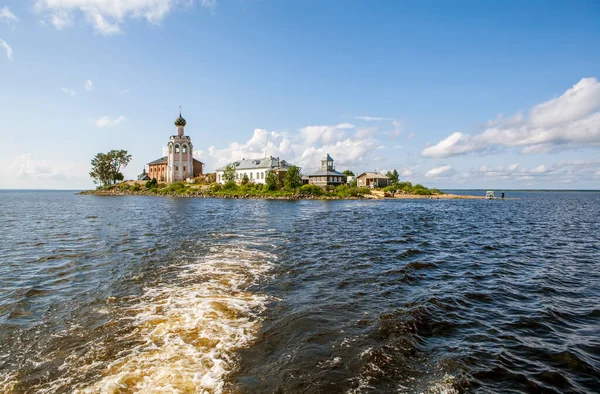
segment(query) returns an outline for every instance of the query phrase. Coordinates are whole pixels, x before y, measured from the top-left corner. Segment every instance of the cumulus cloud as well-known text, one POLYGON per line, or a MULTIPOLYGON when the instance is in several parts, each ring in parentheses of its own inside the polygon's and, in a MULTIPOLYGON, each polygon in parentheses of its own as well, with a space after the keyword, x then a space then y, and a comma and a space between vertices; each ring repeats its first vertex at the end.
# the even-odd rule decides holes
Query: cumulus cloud
MULTIPOLYGON (((103 35, 114 35, 122 32, 121 26, 127 18, 140 19, 145 19, 148 23, 157 24, 179 4, 193 4, 194 0, 65 0, 36 0, 35 8, 38 12, 46 14, 49 21, 58 31, 72 25, 76 14, 81 14, 86 23, 91 24, 96 32, 103 35)), ((203 7, 212 8, 216 6, 216 0, 199 0, 198 4, 203 7)))
POLYGON ((20 179, 63 179, 63 174, 53 167, 45 160, 36 160, 29 154, 23 154, 15 159, 15 160, 10 166, 8 172, 13 176, 20 179))
POLYGON ((233 142, 228 147, 221 149, 211 146, 204 156, 209 165, 215 168, 223 166, 235 160, 246 158, 259 158, 265 156, 265 151, 268 156, 279 157, 301 167, 304 172, 309 172, 319 167, 321 158, 328 153, 334 158, 337 168, 351 168, 368 165, 377 161, 374 156, 379 147, 373 136, 369 134, 360 137, 351 132, 355 127, 351 124, 344 123, 330 126, 307 126, 293 133, 281 133, 256 128, 249 140, 243 143, 233 142))
POLYGON ((519 113, 512 117, 505 119, 500 115, 496 120, 488 122, 485 130, 478 134, 471 135, 460 132, 454 132, 440 142, 423 150, 420 156, 434 158, 444 158, 477 152, 482 153, 489 153, 499 149, 519 147, 522 154, 547 152, 559 149, 570 149, 585 146, 600 146, 600 83, 594 78, 583 78, 561 96, 533 107, 527 118, 519 113))
POLYGON ((87 80, 84 82, 84 86, 85 90, 90 91, 94 90, 94 85, 92 81, 91 80, 87 80))
POLYGON ((77 95, 77 92, 73 89, 66 87, 62 87, 61 89, 63 93, 67 94, 68 95, 73 96, 77 95))
POLYGON ((104 116, 100 118, 95 121, 96 126, 100 128, 107 127, 113 127, 127 120, 128 119, 124 116, 122 115, 118 117, 113 119, 108 116, 104 116))
POLYGON ((7 58, 12 61, 13 60, 13 56, 12 58, 13 51, 10 45, 5 41, 1 39, 0 40, 0 47, 2 47, 5 49, 7 58))
POLYGON ((427 177, 439 177, 448 175, 452 168, 450 165, 444 165, 430 170, 424 175, 427 177))

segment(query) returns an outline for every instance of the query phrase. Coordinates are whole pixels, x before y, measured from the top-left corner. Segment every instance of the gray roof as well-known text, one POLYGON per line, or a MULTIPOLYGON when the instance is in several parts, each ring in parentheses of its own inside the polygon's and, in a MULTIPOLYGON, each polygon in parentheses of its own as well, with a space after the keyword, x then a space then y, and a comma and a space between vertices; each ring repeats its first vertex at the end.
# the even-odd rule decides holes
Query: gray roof
POLYGON ((161 158, 153 161, 147 164, 149 165, 153 165, 166 163, 168 162, 168 158, 169 157, 165 156, 161 158))
POLYGON ((362 177, 373 179, 388 179, 390 178, 385 175, 377 172, 365 172, 361 174, 356 178, 364 178, 362 177))
POLYGON ((342 176, 346 177, 346 175, 337 171, 333 170, 328 170, 322 168, 318 170, 313 172, 308 175, 309 177, 318 176, 342 176))
MULTIPOLYGON (((284 160, 279 160, 279 166, 278 163, 278 159, 274 157, 267 157, 269 158, 253 159, 244 159, 236 161, 229 164, 233 164, 236 166, 236 170, 245 170, 264 169, 268 169, 273 170, 278 168, 285 169, 289 168, 292 164, 289 163, 284 160)), ((224 171, 227 167, 226 165, 215 170, 216 171, 224 171)))
POLYGON ((329 161, 333 161, 333 160, 329 154, 327 154, 326 157, 322 158, 321 160, 329 161))

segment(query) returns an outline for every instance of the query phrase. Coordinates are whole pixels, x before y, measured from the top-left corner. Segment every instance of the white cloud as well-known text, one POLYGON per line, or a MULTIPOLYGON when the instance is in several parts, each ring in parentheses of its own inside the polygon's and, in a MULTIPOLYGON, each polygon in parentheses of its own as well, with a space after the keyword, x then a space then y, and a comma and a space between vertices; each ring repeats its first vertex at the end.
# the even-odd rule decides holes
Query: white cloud
POLYGON ((353 116, 349 118, 361 120, 369 122, 376 121, 391 121, 394 119, 390 118, 379 117, 365 116, 353 116))
POLYGON ((9 167, 9 173, 16 178, 23 179, 29 179, 33 178, 38 179, 59 179, 63 178, 63 174, 53 167, 46 161, 42 160, 36 160, 29 154, 23 154, 15 159, 15 160, 9 167))
POLYGON ((11 12, 9 8, 5 6, 6 7, 0 8, 0 22, 2 22, 10 25, 15 23, 19 21, 19 20, 15 15, 15 14, 11 12))
POLYGON ((95 121, 96 126, 100 128, 107 127, 113 127, 127 120, 128 119, 124 116, 122 115, 118 117, 113 119, 112 119, 108 116, 104 116, 100 118, 95 121))
POLYGON ((244 143, 233 142, 226 148, 221 149, 211 146, 204 155, 208 168, 214 169, 243 158, 257 158, 264 157, 266 148, 266 155, 278 157, 301 167, 304 172, 309 172, 319 167, 321 158, 328 153, 334 158, 337 169, 354 168, 358 166, 370 166, 379 159, 373 158, 378 148, 377 141, 369 134, 358 137, 356 133, 348 134, 348 131, 354 129, 354 125, 348 124, 340 124, 331 126, 307 126, 293 133, 281 133, 259 129, 255 129, 250 139, 244 143))
POLYGON ((425 175, 427 177, 436 177, 445 176, 451 171, 452 167, 449 165, 445 165, 440 167, 434 168, 428 171, 425 175))
MULTIPOLYGON (((87 24, 91 24, 96 32, 103 35, 114 35, 122 32, 121 27, 125 20, 130 18, 137 19, 145 19, 148 23, 157 24, 179 4, 193 4, 194 0, 65 0, 36 0, 35 9, 39 12, 47 14, 50 21, 58 31, 73 24, 74 14, 80 13, 87 24)), ((217 0, 199 0, 198 4, 203 7, 212 8, 216 6, 217 0)))
POLYGON ((521 153, 536 153, 547 152, 559 149, 570 149, 586 146, 600 146, 600 83, 594 78, 584 78, 561 96, 536 106, 530 111, 528 119, 519 114, 505 120, 501 115, 495 120, 487 123, 487 128, 479 134, 470 135, 459 132, 455 132, 436 144, 426 148, 421 152, 421 156, 435 158, 443 158, 476 152, 487 153, 504 148, 521 147, 521 153))
POLYGON ((85 90, 90 91, 94 90, 94 85, 92 81, 91 80, 87 80, 84 82, 84 86, 85 90))
POLYGON ((68 95, 73 96, 77 95, 77 92, 73 89, 66 87, 62 87, 61 89, 63 93, 67 94, 68 95))
POLYGON ((121 89, 120 91, 119 89, 119 93, 120 95, 124 95, 129 94, 129 89, 121 89))
POLYGON ((13 51, 10 45, 5 41, 1 39, 0 40, 0 47, 4 47, 4 50, 5 48, 7 58, 12 61, 13 60, 12 53, 13 55, 13 51))
POLYGON ((600 161, 594 160, 577 160, 573 161, 560 161, 550 166, 544 165, 543 164, 533 168, 523 168, 518 164, 513 164, 506 167, 500 166, 492 168, 483 166, 478 169, 465 172, 454 177, 456 181, 464 180, 468 180, 472 182, 476 180, 489 182, 506 181, 506 182, 517 181, 538 182, 540 181, 556 183, 589 182, 594 180, 595 174, 600 167, 600 161))

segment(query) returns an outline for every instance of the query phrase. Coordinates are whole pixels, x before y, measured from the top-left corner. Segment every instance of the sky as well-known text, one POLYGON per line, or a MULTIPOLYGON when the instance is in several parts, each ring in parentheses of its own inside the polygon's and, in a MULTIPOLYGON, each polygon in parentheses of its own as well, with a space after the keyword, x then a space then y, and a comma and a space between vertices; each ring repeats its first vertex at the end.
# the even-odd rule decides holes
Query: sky
POLYGON ((235 160, 272 155, 302 167, 305 174, 319 167, 321 156, 330 153, 338 170, 350 169, 355 172, 398 170, 401 179, 443 189, 600 189, 600 1, 433 1, 301 0, 0 0, 0 189, 88 189, 94 186, 89 174, 92 156, 113 149, 125 149, 134 157, 124 172, 126 179, 134 179, 149 161, 162 157, 181 105, 196 158, 205 163, 205 173, 235 160))

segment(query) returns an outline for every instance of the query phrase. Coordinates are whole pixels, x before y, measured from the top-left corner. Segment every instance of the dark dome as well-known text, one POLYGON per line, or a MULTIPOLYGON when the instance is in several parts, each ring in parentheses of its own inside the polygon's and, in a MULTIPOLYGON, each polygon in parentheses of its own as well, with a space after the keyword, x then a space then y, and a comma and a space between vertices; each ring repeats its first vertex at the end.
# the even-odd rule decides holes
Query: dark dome
POLYGON ((181 116, 181 112, 179 116, 174 122, 175 126, 181 127, 186 125, 186 120, 181 116))

